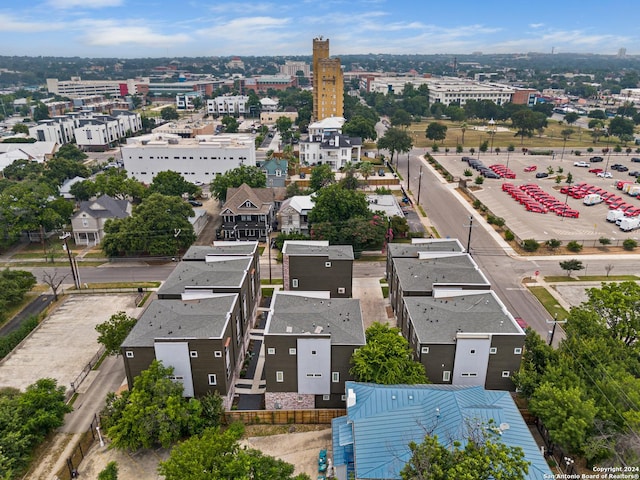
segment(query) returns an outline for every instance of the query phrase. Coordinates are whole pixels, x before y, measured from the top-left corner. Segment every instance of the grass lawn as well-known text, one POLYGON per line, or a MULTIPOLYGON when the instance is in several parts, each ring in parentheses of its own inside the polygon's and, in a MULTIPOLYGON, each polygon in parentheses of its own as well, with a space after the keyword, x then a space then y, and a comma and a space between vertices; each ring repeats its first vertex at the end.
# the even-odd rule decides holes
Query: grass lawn
POLYGON ((555 299, 549 292, 545 287, 533 286, 528 287, 531 292, 540 302, 551 316, 552 318, 556 318, 561 321, 567 319, 569 313, 563 308, 559 305, 555 299))
POLYGON ((283 285, 283 279, 272 279, 272 281, 268 281, 270 280, 265 278, 260 280, 261 285, 283 285))
POLYGON ((547 282, 584 282, 588 281, 595 282, 595 281, 602 282, 611 282, 632 281, 636 281, 640 279, 640 277, 633 275, 613 275, 607 276, 602 275, 598 276, 581 276, 577 277, 559 276, 545 276, 544 279, 547 282))
POLYGON ((86 288, 93 289, 108 289, 131 288, 158 288, 162 282, 112 282, 110 283, 90 283, 86 284, 86 288))

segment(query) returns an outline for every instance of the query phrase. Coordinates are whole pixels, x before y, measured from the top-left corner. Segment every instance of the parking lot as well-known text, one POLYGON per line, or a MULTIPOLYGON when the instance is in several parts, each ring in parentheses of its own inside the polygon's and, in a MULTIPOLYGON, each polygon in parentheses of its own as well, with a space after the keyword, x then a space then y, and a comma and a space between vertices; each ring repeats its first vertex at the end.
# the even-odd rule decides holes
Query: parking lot
MULTIPOLYGON (((589 206, 584 205, 582 200, 560 193, 560 188, 566 185, 566 181, 556 184, 558 168, 562 168, 560 175, 565 176, 570 172, 573 177, 573 184, 585 182, 610 192, 614 192, 628 203, 640 207, 640 201, 617 190, 615 184, 619 180, 636 180, 626 172, 611 171, 613 178, 603 178, 589 172, 589 167, 574 166, 574 162, 584 161, 589 162, 590 155, 577 156, 567 151, 563 156, 557 153, 555 157, 538 155, 528 155, 519 151, 508 154, 503 151, 499 154, 491 153, 480 154, 479 158, 485 166, 503 164, 515 173, 516 179, 497 179, 485 178, 483 184, 474 193, 479 200, 488 207, 493 214, 506 220, 507 227, 522 239, 533 239, 544 241, 554 238, 565 242, 573 240, 582 241, 589 246, 598 246, 600 237, 608 237, 614 245, 619 241, 629 238, 640 240, 640 230, 625 232, 605 220, 609 209, 604 202, 597 205, 589 206), (501 189, 504 182, 512 183, 517 186, 524 184, 538 184, 540 188, 571 208, 579 212, 579 218, 565 218, 550 212, 545 214, 526 211, 528 210, 501 189), (536 174, 547 172, 548 167, 553 167, 554 172, 545 178, 536 178, 536 174), (524 171, 530 166, 536 166, 536 170, 524 171)), ((464 154, 435 155, 436 160, 446 167, 455 177, 465 178, 464 171, 471 167, 460 158, 471 154, 465 152, 464 154)), ((631 163, 631 157, 624 154, 613 154, 603 162, 595 163, 590 166, 605 169, 608 160, 610 165, 619 164, 628 167, 629 171, 640 170, 640 163, 631 163)), ((479 172, 472 169, 474 175, 470 177, 468 185, 473 186, 473 181, 479 172)), ((478 158, 477 152, 472 158, 478 158)))

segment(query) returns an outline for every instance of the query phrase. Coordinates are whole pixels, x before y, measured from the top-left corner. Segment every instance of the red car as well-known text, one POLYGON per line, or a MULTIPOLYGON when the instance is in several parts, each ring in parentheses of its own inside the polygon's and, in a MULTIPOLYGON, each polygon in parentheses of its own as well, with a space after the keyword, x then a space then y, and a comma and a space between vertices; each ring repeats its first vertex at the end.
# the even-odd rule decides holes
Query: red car
POLYGON ((524 330, 528 327, 528 325, 526 321, 520 317, 516 317, 514 318, 517 324, 524 330))
POLYGON ((600 168, 594 168, 587 171, 590 173, 592 173, 597 174, 603 172, 604 170, 600 168))
POLYGON ((524 172, 533 172, 537 170, 537 166, 535 165, 531 165, 524 168, 524 172))
POLYGON ((557 213, 560 216, 570 218, 578 218, 579 216, 579 212, 575 210, 571 209, 567 209, 557 213))

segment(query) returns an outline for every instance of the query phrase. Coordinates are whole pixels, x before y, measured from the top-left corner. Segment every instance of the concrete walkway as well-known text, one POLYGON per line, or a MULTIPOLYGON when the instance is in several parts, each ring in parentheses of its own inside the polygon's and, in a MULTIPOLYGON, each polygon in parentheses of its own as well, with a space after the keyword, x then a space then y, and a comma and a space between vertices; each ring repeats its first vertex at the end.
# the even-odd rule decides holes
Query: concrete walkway
POLYGON ((352 282, 352 297, 360 300, 360 306, 365 330, 375 322, 385 323, 389 322, 394 323, 393 316, 389 317, 387 308, 389 301, 383 297, 382 286, 378 278, 354 278, 352 282))

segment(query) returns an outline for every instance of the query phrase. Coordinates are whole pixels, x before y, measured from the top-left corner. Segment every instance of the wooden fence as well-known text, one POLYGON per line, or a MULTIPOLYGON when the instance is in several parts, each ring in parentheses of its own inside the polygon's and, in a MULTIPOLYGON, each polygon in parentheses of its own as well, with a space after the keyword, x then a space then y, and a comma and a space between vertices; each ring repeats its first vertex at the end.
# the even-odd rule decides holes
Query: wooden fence
POLYGON ((319 409, 317 410, 272 410, 268 411, 260 410, 256 410, 230 411, 225 413, 225 423, 229 424, 238 421, 242 422, 246 425, 259 424, 271 424, 275 425, 282 424, 330 424, 332 419, 338 417, 346 415, 346 409, 319 409))

